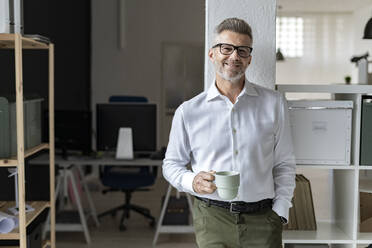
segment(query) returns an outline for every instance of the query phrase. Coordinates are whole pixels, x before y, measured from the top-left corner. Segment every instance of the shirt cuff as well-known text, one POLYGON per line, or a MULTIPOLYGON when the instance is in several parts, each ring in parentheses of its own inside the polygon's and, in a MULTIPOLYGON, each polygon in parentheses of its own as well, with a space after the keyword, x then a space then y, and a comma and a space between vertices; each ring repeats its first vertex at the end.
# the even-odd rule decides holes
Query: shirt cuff
POLYGON ((187 192, 194 194, 195 194, 194 190, 193 189, 193 181, 196 174, 190 171, 191 172, 186 172, 182 177, 181 184, 184 191, 187 192))
POLYGON ((288 224, 289 208, 292 206, 289 206, 287 201, 279 199, 276 199, 274 203, 272 209, 281 217, 285 218, 285 221, 286 219, 288 224))

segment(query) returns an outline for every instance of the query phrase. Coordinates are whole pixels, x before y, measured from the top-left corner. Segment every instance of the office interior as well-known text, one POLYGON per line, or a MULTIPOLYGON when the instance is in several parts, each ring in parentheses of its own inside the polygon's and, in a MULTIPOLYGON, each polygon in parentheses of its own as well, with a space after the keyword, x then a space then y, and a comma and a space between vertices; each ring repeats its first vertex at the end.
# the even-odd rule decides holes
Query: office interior
MULTIPOLYGON (((114 0, 110 1, 88 0, 74 2, 33 0, 24 2, 24 34, 38 34, 48 37, 55 45, 55 116, 56 156, 63 160, 78 156, 97 159, 107 156, 114 156, 118 142, 118 128, 127 125, 133 125, 132 132, 135 158, 158 161, 163 158, 175 109, 183 102, 205 90, 204 74, 205 60, 205 28, 206 1, 194 0, 162 0, 148 1, 114 0)), ((318 85, 335 84, 359 85, 359 67, 350 58, 372 53, 372 40, 362 38, 364 29, 372 14, 372 0, 318 0, 314 1, 298 0, 277 0, 276 34, 278 51, 276 65, 276 84, 314 84, 318 85)), ((161 167, 153 165, 151 170, 155 170, 154 180, 145 187, 149 191, 136 191, 132 193, 131 203, 147 208, 156 221, 134 212, 120 225, 122 212, 112 213, 98 218, 99 226, 91 215, 86 218, 90 236, 89 241, 83 231, 57 231, 57 247, 152 247, 165 196, 169 185, 162 176, 161 167)), ((42 136, 45 141, 48 137, 48 52, 28 50, 23 53, 24 99, 42 98, 42 136)), ((106 189, 115 188, 104 180, 105 168, 112 164, 93 165, 81 166, 82 174, 77 178, 87 185, 98 216, 106 211, 124 203, 124 193, 120 190, 111 192, 106 189)), ((335 188, 329 181, 333 178, 332 170, 300 168, 297 173, 305 175, 311 183, 316 219, 326 222, 332 219, 332 202, 328 200, 335 188)), ((48 177, 49 172, 43 165, 29 164, 26 168, 26 200, 43 200, 49 198, 49 184, 42 179, 48 177)), ((14 51, 2 50, 0 58, 1 70, 12 73, 1 73, 0 96, 11 97, 14 93, 14 51)), ((178 233, 162 233, 157 237, 156 247, 197 247, 193 233, 187 231, 178 233)), ((7 170, 0 167, 0 201, 14 200, 14 183, 7 170)), ((55 204, 76 212, 78 208, 72 192, 71 183, 65 182, 64 195, 55 204)), ((326 93, 291 93, 286 96, 290 99, 331 99, 333 95, 326 93)), ((84 187, 79 183, 78 188, 83 207, 91 211, 84 187)), ((181 196, 183 207, 189 208, 185 194, 173 190, 170 194, 177 199, 181 196)), ((143 167, 112 168, 127 173, 138 173, 143 167)), ((368 181, 372 176, 369 168, 360 172, 360 177, 368 181)), ((368 241, 356 245, 340 243, 340 247, 368 247, 368 241)), ((189 210, 184 224, 192 227, 189 210)), ((29 158, 26 162, 43 155, 37 154, 29 158)))

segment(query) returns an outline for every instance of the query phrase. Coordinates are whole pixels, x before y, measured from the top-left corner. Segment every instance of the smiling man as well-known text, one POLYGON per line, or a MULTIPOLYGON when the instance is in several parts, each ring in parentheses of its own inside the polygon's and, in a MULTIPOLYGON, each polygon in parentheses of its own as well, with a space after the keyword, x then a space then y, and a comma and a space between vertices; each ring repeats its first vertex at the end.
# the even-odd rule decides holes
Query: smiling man
POLYGON ((225 247, 238 247, 279 248, 282 243, 282 224, 286 223, 295 185, 295 165, 286 102, 284 97, 278 92, 255 85, 245 78, 245 71, 252 61, 253 40, 251 28, 244 20, 229 17, 217 26, 215 42, 209 51, 209 57, 215 67, 216 79, 207 92, 202 93, 179 106, 174 117, 167 150, 163 165, 163 176, 177 189, 194 195, 193 219, 197 243, 200 248, 225 247), (240 173, 240 185, 237 197, 231 201, 224 200, 218 196, 214 182, 216 171, 235 171, 240 173), (185 168, 191 162, 192 171, 185 168))

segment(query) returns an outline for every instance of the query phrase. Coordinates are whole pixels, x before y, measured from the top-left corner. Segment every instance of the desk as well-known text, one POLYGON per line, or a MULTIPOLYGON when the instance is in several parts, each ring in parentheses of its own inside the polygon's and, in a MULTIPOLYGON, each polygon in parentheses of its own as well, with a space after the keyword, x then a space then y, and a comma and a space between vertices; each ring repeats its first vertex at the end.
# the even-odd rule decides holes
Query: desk
MULTIPOLYGON (((138 166, 161 166, 163 162, 162 160, 154 160, 146 158, 141 158, 130 160, 119 160, 115 159, 113 155, 107 155, 100 157, 84 156, 86 155, 79 156, 75 155, 69 156, 65 159, 58 155, 55 155, 55 164, 61 166, 61 167, 74 165, 81 166, 87 165, 96 166, 104 165, 117 166, 131 166, 129 165, 138 166)), ((48 163, 47 159, 49 159, 48 154, 43 154, 35 158, 30 161, 31 164, 46 164, 48 163)))
MULTIPOLYGON (((68 175, 73 182, 74 178, 71 171, 75 168, 77 169, 81 179, 84 177, 81 167, 86 165, 97 166, 103 165, 118 166, 161 166, 163 162, 162 160, 153 160, 146 158, 140 158, 132 160, 116 160, 113 155, 108 155, 100 157, 80 156, 70 156, 66 159, 64 159, 60 156, 55 156, 55 164, 63 168, 64 173, 68 175)), ((153 243, 154 247, 155 246, 160 233, 193 233, 193 226, 163 226, 162 223, 172 189, 170 183, 169 185, 161 212, 159 217, 153 243)), ((73 188, 75 186, 74 193, 77 203, 81 221, 87 242, 90 243, 90 238, 88 230, 86 226, 85 214, 83 212, 80 201, 79 195, 76 188, 76 183, 72 183, 73 188)), ((95 220, 97 225, 99 225, 94 204, 87 186, 84 179, 82 182, 88 201, 92 215, 95 220)), ((43 154, 29 161, 32 164, 48 164, 48 154, 43 154)), ((192 212, 192 205, 190 195, 186 194, 190 210, 192 212)), ((56 229, 58 232, 58 225, 57 223, 56 229)), ((58 191, 60 189, 57 184, 58 191)), ((64 227, 63 230, 67 230, 64 227)))

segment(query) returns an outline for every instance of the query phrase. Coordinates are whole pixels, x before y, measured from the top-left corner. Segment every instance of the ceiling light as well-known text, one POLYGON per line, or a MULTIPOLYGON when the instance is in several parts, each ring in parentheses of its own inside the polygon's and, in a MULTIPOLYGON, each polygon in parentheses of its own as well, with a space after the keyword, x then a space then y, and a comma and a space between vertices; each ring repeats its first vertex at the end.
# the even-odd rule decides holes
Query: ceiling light
POLYGON ((372 39, 372 18, 370 18, 366 25, 364 30, 364 34, 363 39, 372 39))

